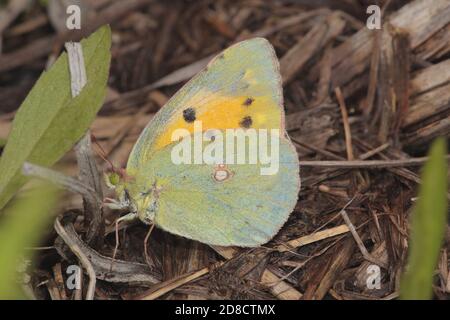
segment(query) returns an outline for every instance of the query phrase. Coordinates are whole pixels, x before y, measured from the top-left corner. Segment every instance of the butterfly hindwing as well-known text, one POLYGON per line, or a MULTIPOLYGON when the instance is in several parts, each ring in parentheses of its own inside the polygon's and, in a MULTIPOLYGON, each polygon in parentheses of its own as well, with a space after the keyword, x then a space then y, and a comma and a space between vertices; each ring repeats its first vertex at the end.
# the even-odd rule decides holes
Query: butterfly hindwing
POLYGON ((215 177, 218 167, 212 164, 173 164, 172 153, 173 143, 157 151, 150 162, 145 165, 136 177, 135 188, 130 190, 134 202, 143 207, 156 206, 157 210, 153 219, 156 226, 175 234, 213 245, 252 247, 260 245, 270 240, 285 222, 295 206, 299 189, 299 169, 296 151, 290 142, 284 137, 279 138, 279 169, 274 175, 261 175, 262 163, 227 165, 225 170, 230 175, 220 182, 215 177), (156 186, 158 190, 157 201, 150 205, 147 196, 144 191, 156 186))

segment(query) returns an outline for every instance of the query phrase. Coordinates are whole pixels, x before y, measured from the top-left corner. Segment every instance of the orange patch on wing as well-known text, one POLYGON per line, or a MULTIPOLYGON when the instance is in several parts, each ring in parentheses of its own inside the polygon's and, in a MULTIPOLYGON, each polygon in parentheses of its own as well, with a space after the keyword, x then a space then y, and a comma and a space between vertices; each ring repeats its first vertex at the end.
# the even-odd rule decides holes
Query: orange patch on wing
MULTIPOLYGON (((234 129, 242 127, 242 123, 249 123, 245 119, 251 119, 251 123, 250 128, 261 129, 279 129, 281 125, 281 111, 280 107, 276 105, 270 96, 251 97, 245 96, 231 97, 218 96, 214 97, 208 97, 208 103, 195 106, 195 102, 185 107, 195 109, 196 121, 201 121, 203 131, 211 129, 217 129, 221 130, 230 129, 234 129), (251 105, 247 105, 250 98, 252 100, 251 105)), ((172 137, 172 133, 178 129, 186 129, 192 134, 194 131, 194 123, 186 121, 182 114, 177 114, 176 118, 171 120, 162 134, 156 139, 155 149, 158 150, 173 142, 172 137)))

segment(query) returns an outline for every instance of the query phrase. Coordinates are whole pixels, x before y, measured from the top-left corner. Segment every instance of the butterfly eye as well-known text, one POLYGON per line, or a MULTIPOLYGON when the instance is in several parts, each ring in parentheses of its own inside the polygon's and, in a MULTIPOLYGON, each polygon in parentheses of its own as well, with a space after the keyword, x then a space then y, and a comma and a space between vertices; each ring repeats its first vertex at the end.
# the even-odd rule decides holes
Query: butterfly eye
POLYGON ((109 189, 115 189, 121 184, 121 180, 119 175, 115 172, 112 172, 108 173, 104 173, 104 181, 106 185, 109 189))
POLYGON ((109 175, 109 182, 113 185, 115 186, 119 184, 120 182, 120 178, 118 174, 114 172, 109 175))

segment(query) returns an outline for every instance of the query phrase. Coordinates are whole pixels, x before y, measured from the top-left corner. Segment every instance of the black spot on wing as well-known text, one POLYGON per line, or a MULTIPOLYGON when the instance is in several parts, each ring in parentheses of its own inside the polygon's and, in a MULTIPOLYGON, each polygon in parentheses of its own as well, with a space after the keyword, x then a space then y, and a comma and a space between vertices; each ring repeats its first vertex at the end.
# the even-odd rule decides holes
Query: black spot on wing
POLYGON ((239 124, 242 128, 250 128, 252 124, 252 122, 253 122, 251 117, 249 116, 247 116, 243 118, 239 124))
POLYGON ((254 99, 252 98, 247 98, 243 103, 244 106, 250 106, 254 101, 254 99))
POLYGON ((196 114, 195 109, 194 109, 190 107, 188 108, 183 110, 183 117, 186 122, 191 123, 195 121, 196 119, 196 114))

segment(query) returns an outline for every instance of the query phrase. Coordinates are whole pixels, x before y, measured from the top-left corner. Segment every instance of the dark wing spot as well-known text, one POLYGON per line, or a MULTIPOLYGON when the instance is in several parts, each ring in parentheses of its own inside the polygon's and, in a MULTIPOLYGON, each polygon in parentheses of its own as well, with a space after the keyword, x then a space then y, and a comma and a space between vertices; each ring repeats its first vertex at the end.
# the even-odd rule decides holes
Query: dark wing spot
POLYGON ((195 121, 196 119, 196 114, 195 109, 194 109, 190 107, 184 110, 183 111, 183 117, 186 122, 190 123, 195 121))
POLYGON ((254 99, 252 98, 248 98, 244 101, 243 105, 246 106, 250 106, 254 101, 254 99))
POLYGON ((218 55, 217 58, 220 59, 224 59, 224 54, 222 53, 218 55))
POLYGON ((252 124, 252 118, 249 116, 247 116, 243 118, 239 124, 241 127, 246 128, 250 128, 252 124))

